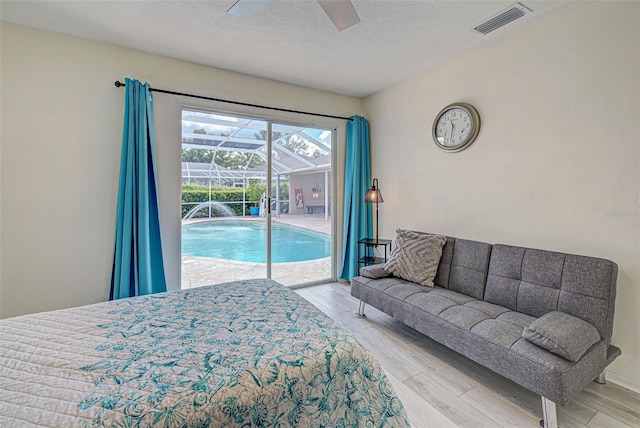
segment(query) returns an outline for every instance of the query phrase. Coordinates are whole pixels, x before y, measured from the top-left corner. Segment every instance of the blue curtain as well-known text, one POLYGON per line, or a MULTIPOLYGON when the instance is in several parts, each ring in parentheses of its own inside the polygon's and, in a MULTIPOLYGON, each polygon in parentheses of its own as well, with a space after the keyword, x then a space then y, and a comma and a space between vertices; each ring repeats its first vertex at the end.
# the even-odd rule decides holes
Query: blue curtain
POLYGON ((127 78, 120 175, 114 257, 111 281, 110 300, 166 291, 166 282, 163 262, 158 207, 153 114, 153 100, 149 85, 127 78))
POLYGON ((353 115, 347 124, 346 141, 346 163, 345 167, 344 210, 343 253, 342 271, 340 278, 350 280, 358 274, 357 252, 358 240, 371 235, 372 230, 371 221, 371 209, 370 204, 365 203, 365 196, 370 184, 370 163, 369 132, 368 121, 363 117, 353 115))

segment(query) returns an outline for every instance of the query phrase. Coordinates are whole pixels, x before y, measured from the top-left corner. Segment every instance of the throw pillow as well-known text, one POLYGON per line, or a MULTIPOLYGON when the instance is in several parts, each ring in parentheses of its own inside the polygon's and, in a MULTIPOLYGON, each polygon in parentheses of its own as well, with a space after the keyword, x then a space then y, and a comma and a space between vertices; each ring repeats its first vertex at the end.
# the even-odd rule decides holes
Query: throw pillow
POLYGON ((545 314, 528 325, 523 331, 523 338, 553 353, 573 362, 578 361, 592 345, 598 342, 601 338, 596 328, 589 323, 583 320, 562 312, 554 311, 545 314))
POLYGON ((375 264, 377 265, 372 265, 361 267, 359 270, 359 274, 364 277, 375 279, 387 277, 392 276, 388 272, 384 270, 383 264, 375 264))
POLYGON ((390 258, 384 266, 384 270, 394 275, 409 281, 430 287, 434 287, 433 280, 436 274, 442 253, 442 249, 447 239, 443 236, 435 235, 412 231, 397 229, 395 243, 390 258))

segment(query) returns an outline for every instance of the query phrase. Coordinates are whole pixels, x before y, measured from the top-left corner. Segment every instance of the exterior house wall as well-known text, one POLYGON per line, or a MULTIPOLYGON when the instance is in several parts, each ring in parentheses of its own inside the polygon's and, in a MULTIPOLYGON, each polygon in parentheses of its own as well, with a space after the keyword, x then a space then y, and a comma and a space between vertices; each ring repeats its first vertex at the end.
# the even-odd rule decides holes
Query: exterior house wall
POLYGON ((325 204, 328 199, 330 208, 332 195, 331 188, 331 172, 327 170, 327 174, 324 172, 291 175, 290 196, 290 200, 293 201, 290 205, 290 214, 294 214, 307 213, 310 206, 314 213, 324 212, 326 208, 325 204), (296 201, 295 188, 302 189, 304 208, 296 208, 295 199, 296 201), (317 187, 321 188, 317 198, 313 198, 313 189, 317 187))

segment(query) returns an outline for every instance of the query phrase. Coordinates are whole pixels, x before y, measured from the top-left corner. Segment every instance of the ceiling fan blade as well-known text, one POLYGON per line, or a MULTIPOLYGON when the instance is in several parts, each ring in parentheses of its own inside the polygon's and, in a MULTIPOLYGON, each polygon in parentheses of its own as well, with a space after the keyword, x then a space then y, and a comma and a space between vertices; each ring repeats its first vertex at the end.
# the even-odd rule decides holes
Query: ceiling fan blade
POLYGON ((360 22, 360 19, 351 1, 349 0, 316 0, 339 31, 342 31, 360 22))
POLYGON ((252 15, 260 9, 267 3, 271 0, 237 0, 225 13, 238 16, 247 17, 252 15))

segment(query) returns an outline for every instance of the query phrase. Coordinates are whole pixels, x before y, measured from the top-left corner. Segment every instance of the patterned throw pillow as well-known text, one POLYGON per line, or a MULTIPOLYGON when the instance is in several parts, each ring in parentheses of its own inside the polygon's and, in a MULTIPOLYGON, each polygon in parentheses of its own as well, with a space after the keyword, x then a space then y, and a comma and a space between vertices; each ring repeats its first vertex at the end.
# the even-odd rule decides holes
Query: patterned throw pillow
POLYGON ((390 259, 384 266, 384 270, 394 275, 406 280, 430 287, 434 287, 433 280, 436 274, 439 263, 442 253, 442 249, 447 239, 443 236, 435 235, 412 231, 407 230, 397 229, 396 234, 395 245, 391 253, 390 259))

